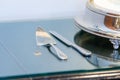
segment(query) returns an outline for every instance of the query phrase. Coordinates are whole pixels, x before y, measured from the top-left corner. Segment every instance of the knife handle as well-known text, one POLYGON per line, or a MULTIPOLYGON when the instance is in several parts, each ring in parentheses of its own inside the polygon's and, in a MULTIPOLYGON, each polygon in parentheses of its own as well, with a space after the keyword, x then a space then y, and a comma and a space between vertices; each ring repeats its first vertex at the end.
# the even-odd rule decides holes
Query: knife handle
POLYGON ((88 57, 86 56, 91 56, 92 52, 86 49, 81 47, 74 44, 70 45, 73 46, 71 47, 75 49, 83 55, 83 56, 88 57))
POLYGON ((62 60, 64 60, 68 59, 67 55, 66 55, 57 47, 53 44, 51 43, 50 45, 54 48, 56 52, 58 57, 62 60))

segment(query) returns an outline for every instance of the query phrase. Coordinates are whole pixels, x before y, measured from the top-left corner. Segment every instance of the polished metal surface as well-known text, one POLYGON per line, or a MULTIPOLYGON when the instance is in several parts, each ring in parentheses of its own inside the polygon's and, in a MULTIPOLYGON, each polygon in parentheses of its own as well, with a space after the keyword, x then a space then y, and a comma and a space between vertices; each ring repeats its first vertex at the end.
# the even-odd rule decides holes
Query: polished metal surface
MULTIPOLYGON (((96 20, 95 17, 89 19, 88 19, 85 17, 80 16, 82 17, 77 17, 75 18, 76 26, 81 29, 89 33, 99 36, 104 37, 110 39, 110 42, 112 40, 111 44, 112 43, 113 44, 113 48, 116 49, 118 49, 120 44, 119 41, 120 43, 120 32, 118 31, 107 28, 103 23, 99 23, 103 21, 103 19, 100 19, 96 20), (91 19, 91 21, 89 20, 91 19), (94 23, 95 22, 97 23, 94 23)), ((91 16, 92 17, 91 14, 89 15, 87 15, 87 17, 91 16)))
MULTIPOLYGON (((110 79, 115 80, 119 80, 120 78, 119 74, 120 76, 120 70, 112 70, 110 71, 106 71, 94 72, 84 73, 80 74, 82 73, 72 74, 57 75, 52 76, 38 77, 34 77, 33 80, 47 80, 45 79, 50 80, 112 80, 110 79)), ((18 80, 30 80, 26 78, 22 78, 20 79, 15 79, 18 80)))
POLYGON ((115 20, 114 24, 113 22, 115 29, 116 27, 119 31, 120 27, 120 18, 115 18, 114 22, 115 20))
POLYGON ((109 38, 112 44, 113 44, 113 48, 116 49, 118 49, 120 44, 119 41, 120 43, 120 10, 119 6, 120 7, 119 3, 118 4, 116 2, 118 2, 120 1, 119 0, 115 1, 115 2, 114 1, 111 2, 110 0, 88 0, 87 5, 86 3, 88 10, 86 8, 86 11, 81 13, 80 14, 79 16, 75 18, 76 25, 81 29, 89 33, 91 33, 95 35, 107 38, 109 38), (115 9, 112 7, 111 6, 109 7, 105 5, 102 5, 102 3, 108 4, 108 3, 117 8, 118 9, 115 9), (99 14, 104 14, 102 15, 99 14), (114 2, 113 4, 112 2, 113 2, 114 2), (116 3, 117 5, 115 5, 116 3))
POLYGON ((114 39, 118 39, 119 41, 120 37, 120 32, 118 31, 110 30, 104 27, 102 22, 101 25, 94 25, 97 23, 90 23, 90 26, 88 23, 87 25, 88 21, 84 22, 83 23, 82 18, 77 17, 76 19, 75 17, 76 26, 80 28, 80 29, 84 29, 83 30, 88 32, 102 37, 114 39), (103 27, 103 28, 102 29, 102 27, 103 27))
POLYGON ((120 29, 120 18, 118 17, 105 16, 104 22, 105 26, 113 30, 115 30, 119 31, 120 29))
MULTIPOLYGON (((99 14, 107 15, 107 16, 111 16, 111 17, 120 17, 120 10, 119 11, 113 10, 113 7, 110 7, 109 9, 106 8, 107 5, 106 6, 102 6, 103 4, 101 4, 101 6, 99 6, 99 5, 95 4, 95 0, 88 0, 87 5, 88 8, 93 11, 99 13, 99 14)), ((105 4, 109 3, 109 0, 107 0, 105 1, 105 0, 103 0, 101 2, 103 2, 105 4), (107 1, 107 2, 106 1, 107 1), (106 3, 105 2, 106 2, 106 3)), ((117 6, 119 8, 120 7, 119 5, 118 6, 114 4, 113 6, 117 6)), ((111 2, 111 5, 112 5, 112 2, 111 2)), ((96 1, 97 1, 97 0, 96 1)), ((99 0, 100 1, 100 0, 99 0)), ((99 4, 99 3, 98 3, 99 4)), ((119 4, 119 3, 118 4, 119 4)))
POLYGON ((103 1, 97 0, 88 0, 87 5, 88 9, 89 9, 94 12, 105 15, 105 19, 104 22, 107 27, 114 30, 120 30, 120 8, 119 4, 120 6, 119 0, 113 0, 115 1, 107 0, 101 0, 103 1), (103 3, 107 5, 100 4, 103 3), (109 4, 109 5, 106 4, 110 3, 109 4), (112 6, 110 6, 111 3, 112 6), (108 5, 109 7, 110 8, 107 7, 108 5), (116 8, 113 8, 114 7, 116 8))

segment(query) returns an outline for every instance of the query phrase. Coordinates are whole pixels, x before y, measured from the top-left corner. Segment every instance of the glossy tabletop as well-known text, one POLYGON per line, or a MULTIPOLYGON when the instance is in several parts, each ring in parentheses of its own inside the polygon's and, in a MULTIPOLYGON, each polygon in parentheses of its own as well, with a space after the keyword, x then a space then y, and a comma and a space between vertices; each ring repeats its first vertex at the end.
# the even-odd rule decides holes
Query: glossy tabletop
MULTIPOLYGON (((66 38, 74 43, 75 43, 74 40, 75 35, 81 30, 76 27, 73 19, 62 19, 58 20, 44 20, 28 21, 10 22, 1 22, 0 25, 0 64, 1 62, 0 69, 0 78, 8 79, 9 78, 15 78, 28 77, 43 76, 47 76, 55 74, 73 73, 77 72, 82 73, 80 72, 99 71, 99 69, 103 69, 95 66, 88 62, 86 58, 84 57, 79 53, 70 47, 67 46, 62 43, 55 38, 53 37, 57 43, 56 46, 60 48, 68 57, 68 60, 60 60, 50 52, 48 48, 44 46, 39 46, 39 48, 36 44, 36 37, 35 33, 38 26, 41 26, 44 30, 48 32, 51 30, 55 31, 62 35, 66 38), (39 54, 36 54, 36 52, 39 52, 39 54)), ((110 68, 105 68, 108 69, 110 68)))

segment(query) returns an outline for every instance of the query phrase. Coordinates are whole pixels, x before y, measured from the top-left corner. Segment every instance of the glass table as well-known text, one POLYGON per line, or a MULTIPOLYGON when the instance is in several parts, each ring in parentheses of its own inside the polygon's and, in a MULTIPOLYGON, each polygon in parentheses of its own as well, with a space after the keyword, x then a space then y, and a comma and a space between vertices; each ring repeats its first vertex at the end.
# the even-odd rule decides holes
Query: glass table
MULTIPOLYGON (((78 45, 80 45, 75 40, 80 41, 75 37, 80 35, 77 34, 80 33, 81 30, 80 29, 76 27, 74 20, 75 19, 59 19, 57 20, 37 20, 33 21, 5 22, 1 22, 0 25, 0 64, 1 62, 0 71, 0 79, 47 79, 76 79, 99 78, 103 79, 110 78, 115 78, 120 75, 120 68, 119 66, 99 67, 91 63, 88 58, 83 56, 73 48, 69 47, 62 43, 57 39, 53 37, 57 43, 56 46, 60 48, 68 57, 68 60, 60 60, 50 52, 48 47, 44 46, 39 46, 39 48, 36 44, 36 37, 35 33, 38 26, 40 26, 49 33, 50 30, 55 31, 62 35, 69 40, 74 43, 78 45)), ((92 50, 93 47, 89 46, 92 48, 86 48, 92 50)), ((119 62, 119 60, 116 61, 119 62)))

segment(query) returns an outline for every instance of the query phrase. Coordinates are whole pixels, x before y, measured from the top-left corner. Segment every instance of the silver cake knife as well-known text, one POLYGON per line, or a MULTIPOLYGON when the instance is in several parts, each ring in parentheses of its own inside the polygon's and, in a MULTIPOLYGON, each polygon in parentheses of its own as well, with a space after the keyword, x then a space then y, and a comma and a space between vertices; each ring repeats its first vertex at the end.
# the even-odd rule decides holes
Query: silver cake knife
POLYGON ((66 39, 62 36, 56 32, 54 31, 49 31, 50 33, 51 34, 58 39, 68 46, 73 48, 79 52, 84 56, 87 57, 87 56, 91 56, 92 52, 86 49, 79 46, 78 46, 70 41, 66 39))

